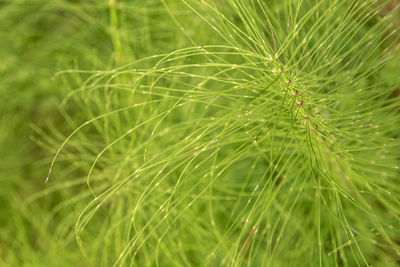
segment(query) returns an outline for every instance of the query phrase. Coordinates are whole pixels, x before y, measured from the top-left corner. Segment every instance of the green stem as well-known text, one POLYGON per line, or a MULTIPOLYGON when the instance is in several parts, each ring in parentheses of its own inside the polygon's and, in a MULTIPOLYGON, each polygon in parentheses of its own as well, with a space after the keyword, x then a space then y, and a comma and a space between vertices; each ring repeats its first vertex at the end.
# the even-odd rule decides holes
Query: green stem
POLYGON ((116 8, 117 0, 109 0, 110 12, 110 29, 114 50, 114 55, 113 55, 116 65, 120 65, 122 58, 122 48, 120 39, 119 28, 119 24, 118 13, 116 8))

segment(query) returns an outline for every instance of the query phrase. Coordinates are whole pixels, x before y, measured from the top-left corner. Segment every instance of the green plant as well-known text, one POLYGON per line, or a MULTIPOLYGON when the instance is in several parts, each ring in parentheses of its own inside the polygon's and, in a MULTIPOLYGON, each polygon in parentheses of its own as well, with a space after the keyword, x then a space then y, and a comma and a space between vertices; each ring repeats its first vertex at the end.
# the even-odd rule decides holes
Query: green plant
MULTIPOLYGON (((382 14, 389 1, 268 1, 255 0, 197 1, 193 0, 151 1, 145 4, 111 0, 107 3, 89 2, 84 18, 94 18, 90 41, 78 42, 77 52, 87 57, 75 68, 58 72, 45 88, 51 88, 55 82, 66 89, 58 114, 47 127, 34 126, 36 133, 34 140, 53 155, 45 189, 30 196, 25 205, 44 214, 43 240, 51 241, 50 253, 46 254, 46 245, 40 251, 49 257, 49 262, 57 261, 59 248, 67 248, 64 265, 80 262, 104 266, 355 266, 376 265, 397 266, 400 255, 398 167, 400 163, 399 126, 399 98, 393 95, 400 86, 400 78, 395 73, 399 66, 399 28, 395 26, 400 8, 382 14), (100 36, 103 28, 108 45, 97 54, 90 52, 91 42, 100 36), (144 16, 130 13, 143 11, 144 16), (164 34, 174 28, 174 34, 164 34)), ((67 47, 65 56, 61 58, 62 67, 72 63, 67 47)), ((26 254, 14 257, 21 262, 32 246, 22 241, 26 254)), ((26 216, 40 227, 40 220, 27 210, 26 216)), ((67 4, 65 11, 81 4, 67 4)), ((59 8, 63 0, 53 6, 59 8)))

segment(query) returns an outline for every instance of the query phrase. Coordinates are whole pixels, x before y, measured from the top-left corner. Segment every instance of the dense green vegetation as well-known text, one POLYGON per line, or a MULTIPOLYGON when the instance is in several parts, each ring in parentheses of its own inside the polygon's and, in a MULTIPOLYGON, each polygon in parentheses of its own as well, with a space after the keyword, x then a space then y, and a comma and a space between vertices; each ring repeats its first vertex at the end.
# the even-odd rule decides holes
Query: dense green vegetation
POLYGON ((397 1, 355 0, 62 0, 0 0, 0 266, 380 266, 398 266, 400 262, 400 100, 399 96, 400 80, 400 9, 397 1))

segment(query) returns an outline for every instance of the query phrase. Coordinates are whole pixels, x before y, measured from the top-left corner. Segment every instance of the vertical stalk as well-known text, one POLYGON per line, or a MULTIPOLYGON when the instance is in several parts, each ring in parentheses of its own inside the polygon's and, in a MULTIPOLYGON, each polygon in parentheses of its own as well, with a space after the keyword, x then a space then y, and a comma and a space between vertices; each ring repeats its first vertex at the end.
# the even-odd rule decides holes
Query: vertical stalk
POLYGON ((117 0, 109 0, 109 4, 110 24, 110 31, 113 45, 114 49, 113 58, 114 56, 114 62, 118 65, 120 65, 122 58, 122 48, 120 39, 119 28, 119 22, 117 8, 116 9, 117 0))

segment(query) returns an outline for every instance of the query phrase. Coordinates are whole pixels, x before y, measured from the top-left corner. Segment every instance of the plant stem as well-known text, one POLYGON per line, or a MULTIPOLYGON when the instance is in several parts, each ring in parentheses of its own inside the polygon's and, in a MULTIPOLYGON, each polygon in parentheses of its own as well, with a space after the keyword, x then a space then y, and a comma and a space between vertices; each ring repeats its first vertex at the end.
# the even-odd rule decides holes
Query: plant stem
POLYGON ((119 28, 119 22, 117 8, 116 9, 117 0, 109 0, 110 12, 110 31, 113 45, 114 49, 114 61, 118 66, 121 62, 122 58, 122 48, 120 39, 119 28))

